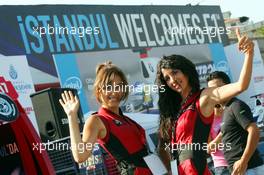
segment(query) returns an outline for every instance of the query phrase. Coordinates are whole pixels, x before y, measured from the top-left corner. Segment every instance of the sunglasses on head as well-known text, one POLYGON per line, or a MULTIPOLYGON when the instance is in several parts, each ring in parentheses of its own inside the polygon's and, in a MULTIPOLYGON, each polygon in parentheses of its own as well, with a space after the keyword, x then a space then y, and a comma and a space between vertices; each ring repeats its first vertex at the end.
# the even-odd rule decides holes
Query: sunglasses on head
POLYGON ((220 104, 216 104, 215 107, 216 108, 221 108, 221 105, 220 104))

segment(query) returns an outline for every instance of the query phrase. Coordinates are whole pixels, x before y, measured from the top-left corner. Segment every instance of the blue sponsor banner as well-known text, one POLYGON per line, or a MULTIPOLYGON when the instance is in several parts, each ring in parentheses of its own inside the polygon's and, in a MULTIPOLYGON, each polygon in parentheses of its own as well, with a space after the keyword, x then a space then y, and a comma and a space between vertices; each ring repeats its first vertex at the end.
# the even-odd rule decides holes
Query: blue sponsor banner
POLYGON ((212 43, 223 43, 225 46, 229 44, 227 34, 231 31, 225 27, 223 17, 220 6, 151 6, 125 6, 103 5, 33 5, 13 6, 5 5, 0 7, 0 54, 8 56, 21 55, 26 55, 30 66, 54 76, 57 76, 54 63, 52 57, 53 54, 78 53, 82 52, 99 51, 130 49, 140 49, 162 47, 162 48, 174 46, 203 44, 212 43))
POLYGON ((76 62, 76 58, 74 54, 55 54, 54 56, 54 60, 57 71, 60 81, 61 87, 66 88, 72 88, 77 89, 81 107, 82 109, 83 114, 85 114, 89 112, 89 110, 88 103, 87 103, 84 91, 82 82, 80 78, 80 74, 78 70, 78 67, 76 62))
POLYGON ((231 81, 232 81, 232 75, 231 73, 229 64, 225 54, 224 48, 222 44, 218 43, 213 43, 215 44, 209 44, 209 46, 208 46, 211 52, 211 56, 215 69, 215 70, 219 71, 223 71, 224 72, 229 76, 231 81))

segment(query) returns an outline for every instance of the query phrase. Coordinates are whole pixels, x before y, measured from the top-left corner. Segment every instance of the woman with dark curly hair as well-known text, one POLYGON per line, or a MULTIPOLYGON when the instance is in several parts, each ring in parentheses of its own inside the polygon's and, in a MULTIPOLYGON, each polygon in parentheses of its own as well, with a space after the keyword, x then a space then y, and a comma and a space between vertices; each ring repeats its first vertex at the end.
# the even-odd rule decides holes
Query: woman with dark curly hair
POLYGON ((219 87, 200 89, 199 81, 199 77, 194 64, 189 60, 183 56, 179 55, 164 56, 159 62, 157 70, 157 83, 159 87, 163 86, 162 90, 160 89, 159 95, 160 125, 159 130, 160 136, 159 151, 160 155, 168 170, 171 168, 169 164, 171 159, 178 159, 178 166, 171 165, 177 167, 180 175, 200 175, 211 174, 207 166, 206 157, 207 141, 213 117, 214 109, 215 105, 233 97, 244 91, 248 88, 251 76, 254 48, 254 43, 245 36, 241 37, 238 29, 237 32, 239 50, 245 53, 245 58, 239 79, 237 82, 219 87), (167 154, 169 149, 171 154, 167 154))

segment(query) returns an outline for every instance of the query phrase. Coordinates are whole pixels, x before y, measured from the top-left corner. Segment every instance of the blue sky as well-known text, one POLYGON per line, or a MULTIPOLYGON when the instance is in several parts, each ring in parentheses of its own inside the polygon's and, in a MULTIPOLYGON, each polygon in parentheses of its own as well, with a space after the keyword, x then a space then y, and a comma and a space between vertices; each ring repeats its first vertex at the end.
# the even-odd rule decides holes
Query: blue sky
POLYGON ((198 2, 201 5, 220 5, 222 12, 227 11, 231 11, 233 17, 248 16, 252 21, 256 22, 264 20, 263 5, 263 1, 259 0, 122 0, 93 0, 95 1, 87 0, 60 0, 62 1, 54 0, 10 0, 5 2, 1 1, 0 5, 26 5, 33 4, 31 5, 38 4, 83 4, 118 5, 172 5, 185 5, 190 3, 195 6, 198 2))

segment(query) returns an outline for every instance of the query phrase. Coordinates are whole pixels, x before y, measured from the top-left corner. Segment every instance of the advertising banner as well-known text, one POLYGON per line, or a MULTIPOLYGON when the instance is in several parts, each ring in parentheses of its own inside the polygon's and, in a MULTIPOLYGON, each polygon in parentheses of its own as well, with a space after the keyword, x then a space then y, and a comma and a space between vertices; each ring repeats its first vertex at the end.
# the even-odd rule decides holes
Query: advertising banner
POLYGON ((42 151, 40 151, 38 146, 41 145, 41 141, 38 135, 25 111, 18 100, 18 94, 15 89, 11 82, 0 76, 0 139, 0 170, 1 174, 55 174, 54 169, 52 164, 45 149, 42 151))
MULTIPOLYGON (((264 119, 264 65, 261 56, 258 44, 255 40, 254 42, 255 46, 254 47, 254 54, 253 65, 252 76, 251 81, 249 87, 246 91, 239 95, 239 98, 246 102, 250 107, 252 111, 254 117, 257 122, 258 118, 262 121, 260 122, 263 123, 264 119)), ((240 53, 237 48, 237 44, 231 44, 233 45, 226 46, 225 49, 225 53, 227 57, 228 61, 228 63, 230 66, 232 75, 235 81, 239 79, 240 72, 242 68, 244 60, 244 54, 240 53)))
POLYGON ((38 132, 38 127, 36 121, 35 115, 30 97, 30 93, 31 94, 35 92, 34 87, 29 68, 27 60, 25 56, 6 56, 0 55, 0 76, 3 76, 6 80, 10 80, 18 94, 18 99, 33 125, 37 132, 38 132))
POLYGON ((64 75, 62 84, 64 84, 71 79, 72 83, 67 83, 83 88, 89 108, 89 110, 94 111, 98 109, 99 105, 93 94, 93 86, 95 79, 95 69, 97 65, 106 61, 110 61, 122 69, 126 76, 129 82, 130 95, 129 95, 128 99, 121 104, 122 111, 129 113, 137 113, 158 114, 158 108, 157 104, 158 100, 158 87, 155 85, 156 71, 157 64, 161 57, 165 55, 178 54, 183 55, 196 64, 196 68, 199 74, 202 87, 207 87, 206 78, 208 74, 215 70, 221 70, 230 75, 230 70, 225 56, 224 49, 222 44, 204 44, 202 45, 174 46, 172 47, 161 47, 142 49, 130 49, 102 51, 69 54, 67 58, 69 62, 62 61, 61 55, 54 55, 55 64, 58 65, 58 71, 60 75, 64 75))
POLYGON ((0 39, 0 53, 7 56, 16 55, 26 55, 29 65, 52 75, 57 76, 56 70, 52 58, 52 54, 114 50, 153 47, 160 47, 214 43, 219 43, 228 44, 227 33, 231 31, 225 29, 222 13, 219 6, 113 6, 109 5, 105 6, 101 5, 42 5, 28 6, 0 6, 1 15, 0 18, 0 39))
MULTIPOLYGON (((137 60, 126 60, 133 55, 137 58, 141 58, 145 57, 144 52, 150 49, 153 51, 187 45, 198 45, 218 43, 228 44, 227 34, 229 30, 225 28, 222 14, 219 6, 119 6, 87 5, 38 5, 36 6, 0 6, 1 13, 0 22, 1 26, 0 31, 0 53, 7 56, 16 55, 26 55, 29 65, 35 68, 54 76, 58 76, 62 87, 72 87, 77 88, 81 102, 84 115, 88 111, 93 109, 93 103, 86 104, 85 96, 87 93, 86 84, 92 84, 92 74, 84 80, 82 71, 77 71, 74 59, 78 65, 82 64, 79 57, 90 56, 85 58, 90 71, 94 71, 94 67, 90 68, 91 65, 95 66, 95 62, 99 63, 97 55, 104 55, 102 59, 113 59, 114 55, 118 55, 117 59, 123 58, 121 62, 123 67, 135 66, 134 69, 128 68, 128 71, 133 71, 139 69, 144 69, 144 84, 141 81, 140 72, 131 74, 134 88, 144 89, 143 92, 136 92, 131 96, 134 105, 127 104, 124 108, 128 111, 139 111, 145 109, 147 110, 153 106, 152 102, 155 98, 150 96, 148 92, 151 87, 145 85, 146 83, 151 85, 155 76, 153 70, 158 58, 157 55, 147 56, 148 59, 137 60), (142 93, 144 93, 144 105, 139 104, 142 99, 142 93), (106 56, 106 55, 113 52, 113 56, 106 56)), ((168 53, 162 51, 162 54, 168 55, 168 53)))

